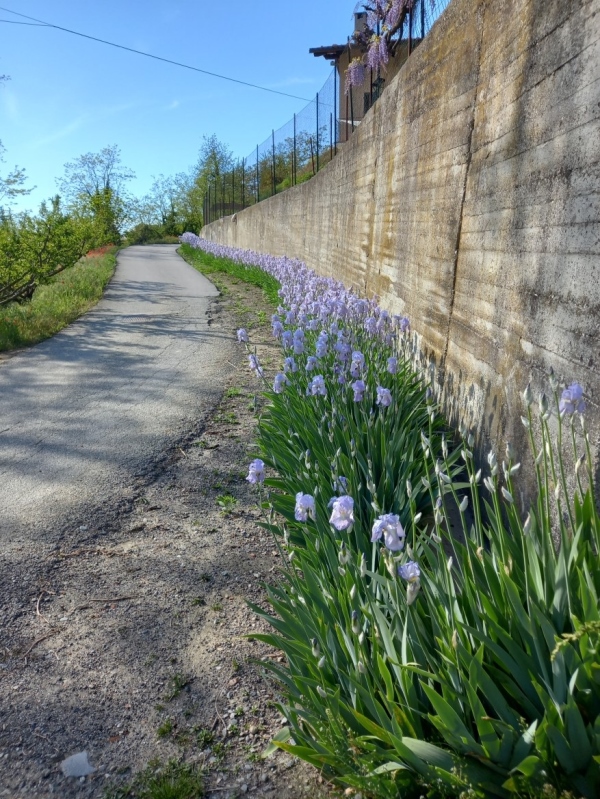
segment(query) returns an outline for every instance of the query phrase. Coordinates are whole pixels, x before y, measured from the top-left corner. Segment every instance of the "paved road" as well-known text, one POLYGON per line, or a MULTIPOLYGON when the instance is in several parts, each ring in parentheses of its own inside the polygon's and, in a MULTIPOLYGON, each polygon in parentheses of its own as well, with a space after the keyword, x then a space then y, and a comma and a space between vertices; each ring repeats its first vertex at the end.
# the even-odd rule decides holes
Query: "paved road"
POLYGON ((227 363, 232 342, 227 333, 209 324, 208 309, 218 290, 177 255, 175 245, 131 247, 119 254, 117 270, 104 298, 94 309, 58 335, 0 364, 0 547, 19 536, 29 538, 70 518, 75 522, 82 511, 110 503, 124 488, 131 485, 137 472, 213 405, 230 367, 227 363))

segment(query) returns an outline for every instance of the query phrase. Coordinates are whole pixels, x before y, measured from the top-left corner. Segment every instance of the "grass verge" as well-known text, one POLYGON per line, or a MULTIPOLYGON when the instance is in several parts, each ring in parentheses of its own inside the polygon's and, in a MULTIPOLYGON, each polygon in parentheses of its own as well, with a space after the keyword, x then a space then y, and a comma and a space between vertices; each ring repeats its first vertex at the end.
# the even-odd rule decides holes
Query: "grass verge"
POLYGON ((47 284, 38 287, 30 301, 23 303, 13 303, 0 309, 0 352, 9 351, 21 347, 33 345, 57 333, 92 307, 101 299, 104 290, 114 272, 116 261, 116 248, 110 252, 96 256, 86 257, 72 267, 58 274, 47 284))
POLYGON ((218 277, 219 273, 224 273, 243 281, 261 287, 267 299, 275 308, 279 302, 278 292, 281 286, 278 281, 258 267, 248 266, 236 263, 228 259, 215 257, 210 254, 194 248, 187 244, 182 244, 178 251, 185 261, 206 276, 210 277, 217 287, 222 291, 224 287, 220 285, 218 277))

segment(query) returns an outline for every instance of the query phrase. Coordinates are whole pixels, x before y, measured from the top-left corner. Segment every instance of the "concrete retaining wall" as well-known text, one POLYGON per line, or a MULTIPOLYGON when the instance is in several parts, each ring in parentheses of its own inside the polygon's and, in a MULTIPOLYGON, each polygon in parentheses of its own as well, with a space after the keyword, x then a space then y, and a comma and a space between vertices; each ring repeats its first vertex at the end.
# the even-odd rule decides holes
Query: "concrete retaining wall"
POLYGON ((319 273, 335 276, 366 294, 378 293, 385 308, 407 314, 417 335, 421 365, 431 364, 438 390, 452 421, 465 421, 475 430, 481 449, 510 440, 520 449, 523 439, 521 390, 530 379, 535 390, 547 385, 546 372, 552 366, 562 382, 580 381, 585 388, 593 440, 598 451, 600 368, 600 0, 453 0, 430 34, 390 84, 351 139, 327 167, 307 183, 204 228, 202 235, 221 243, 300 258, 319 273))

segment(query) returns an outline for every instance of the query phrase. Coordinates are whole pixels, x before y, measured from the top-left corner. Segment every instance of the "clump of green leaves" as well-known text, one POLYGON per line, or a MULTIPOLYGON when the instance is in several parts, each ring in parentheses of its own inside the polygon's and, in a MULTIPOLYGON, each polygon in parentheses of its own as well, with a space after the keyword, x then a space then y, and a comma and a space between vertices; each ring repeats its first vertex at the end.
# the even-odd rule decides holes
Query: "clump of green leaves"
POLYGON ((174 729, 174 722, 170 719, 165 719, 159 726, 157 730, 157 736, 160 738, 167 738, 173 733, 174 729))
POLYGON ((229 494, 222 494, 216 497, 216 502, 220 509, 223 515, 228 515, 232 513, 235 509, 237 505, 238 500, 233 496, 229 494))
POLYGON ((153 761, 126 786, 109 788, 104 792, 104 799, 201 799, 205 796, 202 770, 196 766, 179 762, 171 759, 165 766, 158 761, 153 761))
POLYGON ((170 678, 165 698, 165 701, 172 701, 179 696, 184 689, 190 684, 192 678, 183 674, 177 673, 170 678))

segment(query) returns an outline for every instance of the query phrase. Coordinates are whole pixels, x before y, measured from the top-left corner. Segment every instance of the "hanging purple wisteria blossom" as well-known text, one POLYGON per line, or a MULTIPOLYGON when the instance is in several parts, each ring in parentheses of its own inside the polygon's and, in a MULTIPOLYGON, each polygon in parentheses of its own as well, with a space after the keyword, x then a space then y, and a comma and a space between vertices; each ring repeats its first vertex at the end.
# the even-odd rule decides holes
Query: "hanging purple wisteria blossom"
POLYGON ((353 86, 360 86, 364 83, 365 77, 365 67, 361 58, 353 58, 350 62, 345 74, 346 76, 346 80, 345 93, 348 94, 353 86))

